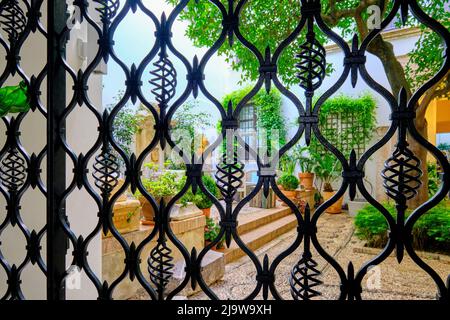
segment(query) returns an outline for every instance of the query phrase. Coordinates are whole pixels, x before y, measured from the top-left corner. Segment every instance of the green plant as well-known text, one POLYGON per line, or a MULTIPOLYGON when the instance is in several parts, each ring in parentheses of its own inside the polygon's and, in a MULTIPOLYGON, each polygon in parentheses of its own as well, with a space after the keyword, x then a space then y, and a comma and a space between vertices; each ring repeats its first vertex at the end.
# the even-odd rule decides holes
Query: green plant
MULTIPOLYGON (((198 190, 195 199, 194 197, 194 202, 197 207, 201 209, 207 209, 212 207, 213 203, 210 198, 206 197, 208 196, 200 190, 198 190)), ((202 181, 207 190, 216 197, 218 196, 218 188, 216 184, 214 179, 209 175, 206 175, 202 176, 202 181)))
MULTIPOLYGON (((153 197, 158 198, 171 197, 177 194, 181 190, 185 183, 186 177, 180 177, 177 173, 168 171, 158 172, 157 165, 151 164, 146 164, 145 167, 150 168, 154 171, 149 178, 143 178, 142 183, 144 187, 153 197)), ((142 196, 138 190, 135 195, 137 199, 142 196)))
MULTIPOLYGON (((376 119, 375 115, 376 109, 376 103, 374 99, 369 93, 356 98, 342 94, 334 98, 328 100, 321 106, 319 116, 319 126, 322 134, 329 142, 335 146, 348 158, 353 149, 362 151, 369 142, 373 135, 374 130, 376 126, 376 119)), ((315 153, 324 154, 328 152, 320 142, 314 136, 311 141, 310 151, 315 153)))
MULTIPOLYGON (((207 217, 204 232, 204 237, 205 241, 213 242, 219 235, 220 233, 220 226, 212 219, 207 217)), ((219 249, 223 247, 224 240, 224 236, 223 236, 216 245, 216 248, 219 249)))
POLYGON ((448 143, 440 143, 437 147, 439 150, 444 151, 450 151, 450 144, 448 143))
MULTIPOLYGON (((200 209, 207 209, 212 207, 213 203, 209 197, 198 188, 196 194, 194 195, 191 188, 183 195, 180 201, 184 207, 188 202, 192 202, 200 209)), ((217 198, 219 194, 219 191, 214 179, 209 175, 202 175, 202 181, 207 190, 211 193, 217 198)))
MULTIPOLYGON (((247 104, 255 107, 257 121, 256 126, 260 134, 262 133, 259 129, 263 129, 265 134, 265 138, 267 142, 267 151, 270 156, 272 149, 277 150, 286 143, 286 127, 285 122, 282 116, 282 102, 281 95, 278 90, 273 89, 268 93, 264 90, 260 90, 247 104)), ((235 91, 225 96, 222 100, 222 105, 225 110, 227 109, 230 102, 235 109, 239 103, 248 95, 252 88, 250 87, 245 87, 245 88, 235 91)), ((219 120, 217 127, 219 132, 221 132, 221 123, 219 120)))
POLYGON ((294 175, 295 168, 297 163, 297 159, 292 155, 288 153, 285 153, 280 159, 280 169, 283 173, 284 174, 290 175, 294 175))
POLYGON ((427 163, 428 177, 428 192, 430 197, 434 196, 438 190, 440 182, 440 179, 437 170, 437 165, 434 163, 429 162, 427 163))
POLYGON ((316 164, 311 155, 309 151, 311 149, 307 146, 303 146, 298 144, 294 147, 292 152, 294 158, 297 162, 299 164, 300 168, 303 173, 310 173, 314 171, 315 165, 316 164))
MULTIPOLYGON (((204 135, 201 132, 212 125, 211 116, 209 113, 200 111, 198 107, 198 103, 194 101, 190 101, 181 106, 175 113, 173 120, 173 126, 171 130, 173 133, 173 138, 178 147, 188 154, 193 154, 199 146, 199 142, 201 142, 204 135)), ((176 166, 181 166, 184 164, 180 156, 175 161, 172 159, 173 164, 176 166)))
POLYGON ((282 186, 284 191, 293 191, 297 189, 299 185, 299 181, 298 178, 293 175, 289 174, 283 174, 278 180, 278 184, 282 186))
MULTIPOLYGON (((416 249, 427 250, 437 251, 441 250, 449 252, 450 244, 450 208, 448 203, 440 203, 439 205, 431 209, 427 213, 420 217, 413 227, 413 244, 416 249)), ((372 205, 367 205, 358 212, 354 221, 356 229, 356 235, 360 238, 367 241, 367 246, 377 247, 381 247, 386 244, 388 237, 388 223, 382 214, 372 205)), ((382 203, 392 217, 396 218, 396 210, 394 205, 388 202, 389 203, 382 203)), ((406 216, 410 215, 411 211, 407 211, 406 216)))
POLYGON ((15 86, 9 86, 0 88, 0 118, 10 113, 27 112, 30 108, 30 99, 28 93, 28 88, 24 81, 21 81, 19 85, 15 86))
MULTIPOLYGON (((113 128, 112 133, 114 138, 120 147, 124 150, 127 155, 131 155, 131 147, 133 143, 135 135, 141 128, 143 116, 136 112, 136 111, 132 105, 127 104, 118 111, 114 119, 113 124, 113 128)), ((114 98, 115 103, 108 105, 107 109, 110 113, 119 101, 123 98, 124 92, 120 91, 114 98)))
POLYGON ((136 213, 140 207, 138 207, 133 211, 131 211, 127 213, 127 217, 126 219, 127 223, 130 223, 132 218, 136 215, 136 213))
POLYGON ((329 153, 322 155, 318 154, 314 154, 314 161, 316 162, 315 171, 316 176, 320 179, 323 186, 323 191, 328 192, 332 192, 333 190, 332 183, 339 177, 340 167, 340 163, 337 158, 329 153))

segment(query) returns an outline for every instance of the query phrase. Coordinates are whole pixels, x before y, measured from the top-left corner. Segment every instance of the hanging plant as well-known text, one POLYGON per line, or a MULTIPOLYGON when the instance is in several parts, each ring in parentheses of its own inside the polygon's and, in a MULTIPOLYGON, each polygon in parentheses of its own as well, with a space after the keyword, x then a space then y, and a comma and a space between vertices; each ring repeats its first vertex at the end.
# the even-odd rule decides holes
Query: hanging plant
POLYGON ((27 112, 30 108, 30 100, 28 94, 28 90, 27 86, 23 80, 19 85, 15 86, 11 86, 0 88, 0 117, 13 113, 27 112))

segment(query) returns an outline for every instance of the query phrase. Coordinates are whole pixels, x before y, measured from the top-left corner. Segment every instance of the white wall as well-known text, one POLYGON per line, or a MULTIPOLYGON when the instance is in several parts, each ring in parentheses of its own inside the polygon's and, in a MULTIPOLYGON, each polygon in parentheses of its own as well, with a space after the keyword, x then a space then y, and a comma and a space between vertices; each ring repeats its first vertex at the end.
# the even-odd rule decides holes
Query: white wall
MULTIPOLYGON (((98 124, 85 108, 77 107, 67 121, 67 139, 71 147, 79 153, 85 153, 92 145, 94 137, 98 134, 97 130, 98 124)), ((78 234, 87 235, 93 228, 98 220, 97 215, 97 209, 93 202, 88 199, 86 193, 76 191, 70 196, 67 202, 67 212, 72 229, 78 234)), ((21 126, 21 141, 29 154, 40 152, 46 143, 46 121, 39 112, 30 112, 26 117, 21 126)), ((21 214, 25 223, 30 230, 40 230, 45 225, 46 217, 46 202, 44 197, 39 191, 28 189, 21 201, 21 214)), ((45 64, 46 60, 46 40, 41 34, 31 35, 21 52, 21 65, 28 76, 39 73, 45 64)), ((9 225, 1 236, 1 250, 7 260, 12 264, 19 265, 24 259, 26 242, 17 226, 13 228, 9 225)), ((30 264, 24 270, 21 277, 24 295, 28 299, 46 299, 46 279, 38 267, 30 264)), ((67 47, 67 61, 76 70, 82 66, 82 61, 78 56, 76 48, 76 39, 80 37, 86 40, 87 34, 85 26, 78 30, 73 30, 70 41, 67 47)), ((98 235, 91 243, 89 247, 89 261, 92 269, 101 277, 101 239, 98 235)), ((93 299, 97 296, 92 286, 88 284, 89 280, 83 275, 81 285, 81 290, 67 290, 67 299, 93 299)), ((96 107, 101 108, 102 104, 101 88, 102 76, 94 75, 90 84, 90 97, 96 107)), ((3 295, 6 289, 6 274, 0 267, 0 295, 3 295)), ((0 195, 0 222, 4 219, 6 213, 5 206, 5 200, 0 195)), ((67 183, 70 183, 72 176, 72 164, 68 158, 67 169, 67 183)), ((2 121, 0 131, 0 142, 3 146, 5 139, 5 127, 2 121)), ((17 76, 7 81, 6 85, 16 85, 20 80, 17 76)), ((46 105, 46 83, 42 87, 42 100, 46 105)), ((73 83, 69 80, 67 84, 68 100, 72 89, 73 83)), ((45 238, 42 242, 42 256, 46 257, 46 243, 45 238)), ((45 183, 46 172, 45 161, 42 165, 42 177, 45 183)), ((68 265, 72 259, 72 250, 69 248, 67 256, 68 265)), ((3 70, 5 66, 2 58, 0 69, 3 70)), ((45 12, 41 21, 46 22, 45 12)), ((4 55, 4 50, 0 50, 0 55, 4 55)), ((45 2, 42 8, 46 8, 45 2)))

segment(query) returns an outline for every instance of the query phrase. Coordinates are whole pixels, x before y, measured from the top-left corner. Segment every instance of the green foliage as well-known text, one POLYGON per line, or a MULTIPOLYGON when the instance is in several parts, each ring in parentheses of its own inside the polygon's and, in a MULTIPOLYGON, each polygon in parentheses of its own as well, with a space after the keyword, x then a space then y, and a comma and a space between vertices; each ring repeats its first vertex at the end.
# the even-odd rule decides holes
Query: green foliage
MULTIPOLYGON (((369 94, 365 94, 357 98, 345 95, 340 95, 334 98, 329 99, 322 105, 319 115, 319 126, 324 137, 340 150, 348 158, 352 150, 362 146, 363 148, 370 140, 376 127, 376 103, 373 97, 369 94), (327 125, 327 120, 329 121, 335 118, 338 124, 327 125)), ((311 150, 316 153, 323 154, 327 152, 321 143, 313 136, 311 143, 311 150)))
POLYGON ((310 148, 307 146, 303 146, 299 144, 298 144, 293 148, 292 153, 294 158, 300 166, 302 172, 305 173, 310 173, 314 171, 315 170, 316 162, 312 157, 310 153, 310 148))
MULTIPOLYGON (((264 90, 259 91, 248 104, 253 104, 256 109, 257 121, 257 125, 258 129, 264 129, 266 132, 267 146, 269 155, 274 146, 278 149, 286 143, 286 127, 285 122, 282 116, 282 101, 279 91, 272 89, 269 94, 264 90), (277 142, 274 137, 274 132, 278 132, 278 140, 279 146, 273 145, 277 142)), ((225 96, 222 101, 223 108, 227 109, 230 101, 231 101, 233 108, 236 108, 240 101, 251 91, 251 87, 247 87, 233 92, 225 96)), ((218 127, 221 131, 221 125, 219 122, 218 127)))
MULTIPOLYGON (((135 135, 139 130, 143 120, 142 116, 138 114, 135 110, 133 106, 127 104, 119 111, 114 119, 113 124, 113 129, 112 133, 114 138, 120 147, 124 150, 127 155, 131 155, 131 146, 134 140, 135 135)), ((123 95, 123 90, 114 97, 115 103, 108 105, 107 109, 110 113, 117 103, 122 99, 123 95)))
MULTIPOLYGON (((199 147, 201 147, 203 135, 202 131, 211 126, 212 126, 211 115, 206 112, 199 111, 197 101, 191 101, 181 106, 175 113, 173 120, 174 124, 171 130, 172 134, 172 138, 178 147, 186 153, 191 155, 195 153, 199 147)), ((178 154, 174 153, 171 160, 174 167, 182 167, 184 162, 178 154)))
MULTIPOLYGON (((442 203, 437 206, 418 219, 413 228, 413 242, 415 247, 419 249, 434 250, 443 250, 448 252, 450 247, 450 208, 448 203, 442 203)), ((387 240, 388 224, 385 218, 373 205, 368 205, 360 210, 356 216, 354 221, 356 229, 356 235, 360 238, 367 241, 367 245, 377 247, 385 246, 387 240)), ((383 205, 395 219, 396 216, 396 210, 394 205, 390 203, 383 203, 383 205)), ((408 211, 407 216, 411 213, 408 211)))
POLYGON ((289 174, 284 174, 279 178, 277 183, 283 187, 283 190, 288 191, 293 191, 297 189, 299 185, 299 181, 298 178, 293 175, 289 174))
MULTIPOLYGON (((439 71, 442 66, 445 49, 445 44, 437 33, 433 32, 427 27, 422 24, 419 24, 421 34, 413 50, 408 54, 409 60, 405 68, 405 73, 412 88, 415 90, 429 80, 439 71)), ((450 28, 450 11, 444 7, 450 2, 447 0, 423 0, 418 2, 422 3, 424 11, 442 24, 448 31, 450 28)), ((408 25, 417 25, 417 21, 412 18, 408 25)), ((446 96, 450 96, 448 92, 446 96)))
POLYGON ((9 86, 0 88, 0 117, 6 116, 7 114, 12 113, 27 112, 30 108, 30 100, 28 94, 28 88, 24 81, 21 81, 19 85, 15 86, 9 86))
POLYGON ((339 176, 341 165, 336 157, 330 153, 326 153, 322 155, 321 154, 313 153, 314 160, 316 164, 315 167, 315 173, 317 177, 321 180, 324 186, 324 191, 330 192, 334 190, 331 185, 339 176))
POLYGON ((430 197, 434 196, 438 190, 439 189, 440 179, 437 170, 437 165, 434 163, 428 162, 427 164, 428 178, 428 192, 430 197))
POLYGON ((294 173, 297 162, 297 159, 292 155, 288 153, 285 153, 280 159, 280 170, 284 173, 282 174, 293 175, 294 173))
MULTIPOLYGON (((181 201, 182 204, 187 204, 188 202, 192 202, 200 209, 207 209, 212 207, 213 203, 210 198, 209 199, 205 193, 203 193, 199 188, 194 196, 191 187, 182 198, 181 201)), ((216 198, 219 196, 219 191, 215 181, 210 175, 202 175, 202 181, 208 191, 213 194, 216 198)))
POLYGON ((437 147, 439 150, 444 151, 450 151, 450 144, 446 143, 440 143, 437 147))
MULTIPOLYGON (((186 180, 185 176, 181 177, 176 172, 168 171, 158 172, 158 166, 154 164, 151 163, 143 165, 147 168, 153 171, 150 176, 150 178, 143 178, 142 183, 145 189, 155 198, 173 197, 181 190, 184 185, 186 180)), ((138 190, 134 197, 138 198, 142 196, 138 190)))
MULTIPOLYGON (((273 53, 278 45, 291 34, 300 20, 301 14, 301 2, 288 0, 262 0, 258 1, 249 1, 243 6, 239 27, 242 34, 262 52, 269 47, 273 53)), ((222 27, 221 23, 222 15, 216 6, 208 1, 190 1, 186 9, 181 12, 180 19, 189 23, 186 34, 193 42, 196 47, 211 47, 219 37, 222 27)), ((364 26, 368 18, 367 9, 374 2, 359 0, 338 1, 322 0, 322 16, 328 25, 348 40, 358 31, 357 22, 364 26)), ((424 33, 416 43, 417 49, 411 53, 406 73, 412 88, 427 79, 441 66, 444 49, 439 37, 433 33, 424 33)), ((242 81, 255 80, 259 77, 258 62, 251 51, 244 47, 238 40, 231 48, 226 41, 220 48, 218 54, 224 55, 234 70, 241 71, 242 81)), ((294 65, 298 62, 295 55, 300 51, 299 47, 305 40, 305 35, 303 31, 298 38, 285 49, 278 62, 278 70, 281 80, 288 85, 298 84, 298 80, 294 75, 298 72, 294 65)), ((426 12, 449 28, 449 13, 445 10, 444 5, 449 0, 418 0, 419 3, 426 12)), ((327 41, 326 37, 316 28, 318 41, 324 45, 327 41)), ((382 15, 387 16, 394 1, 383 1, 388 4, 382 15)), ((417 21, 409 15, 408 25, 417 25, 417 21)), ((219 0, 223 5, 228 8, 227 0, 219 0)), ((167 0, 168 3, 177 4, 179 0, 167 0)), ((332 66, 328 65, 328 73, 332 71, 332 66)))
MULTIPOLYGON (((220 231, 220 226, 216 223, 215 223, 213 219, 209 218, 207 218, 205 227, 204 236, 205 241, 209 241, 211 242, 215 240, 219 235, 220 231)), ((223 248, 224 237, 222 237, 216 246, 219 250, 222 246, 223 248)))

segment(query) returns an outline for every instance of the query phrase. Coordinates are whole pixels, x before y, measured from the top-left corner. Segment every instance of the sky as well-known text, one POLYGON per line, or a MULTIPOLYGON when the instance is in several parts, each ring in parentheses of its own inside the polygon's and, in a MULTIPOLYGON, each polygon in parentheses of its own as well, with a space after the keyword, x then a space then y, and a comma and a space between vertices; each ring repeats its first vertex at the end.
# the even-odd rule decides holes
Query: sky
MULTIPOLYGON (((129 66, 134 62, 137 66, 150 50, 155 40, 154 34, 155 28, 151 20, 139 10, 134 14, 128 14, 117 30, 114 37, 116 55, 129 66)), ((239 88, 238 82, 240 78, 239 73, 232 71, 229 65, 224 58, 214 55, 210 60, 205 70, 206 80, 213 79, 215 81, 205 81, 207 88, 219 101, 227 94, 239 88)), ((112 103, 119 92, 125 88, 123 72, 119 65, 110 59, 108 66, 108 74, 104 77, 103 104, 107 106, 112 103)), ((200 60, 207 48, 196 48, 185 34, 188 25, 186 22, 176 21, 173 27, 173 44, 191 63, 196 54, 200 60)), ((177 58, 169 53, 169 57, 178 73, 177 80, 177 93, 172 102, 183 92, 186 86, 186 69, 183 63, 177 58)), ((169 15, 173 7, 162 0, 146 0, 142 2, 159 18, 164 12, 169 15)), ((144 94, 149 101, 153 101, 153 96, 150 91, 152 88, 148 82, 152 76, 148 72, 153 68, 150 63, 142 77, 144 94)), ((202 111, 210 111, 213 105, 201 93, 196 101, 202 111)), ((212 112, 214 118, 218 118, 218 113, 212 112)))

